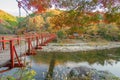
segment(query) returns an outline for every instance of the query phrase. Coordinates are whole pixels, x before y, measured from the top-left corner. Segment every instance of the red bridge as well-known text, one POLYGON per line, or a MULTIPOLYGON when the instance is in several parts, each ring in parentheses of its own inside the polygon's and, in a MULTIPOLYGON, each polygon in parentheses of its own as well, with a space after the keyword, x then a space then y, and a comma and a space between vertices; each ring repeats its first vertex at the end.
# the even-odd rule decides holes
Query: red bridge
POLYGON ((10 69, 17 67, 21 67, 25 66, 21 59, 22 56, 35 55, 36 53, 36 49, 41 49, 43 48, 41 47, 46 45, 51 41, 56 38, 56 35, 55 34, 43 33, 41 34, 33 34, 22 36, 14 36, 10 37, 2 36, 0 38, 1 38, 0 43, 0 67, 7 67, 7 70, 4 70, 0 71, 0 72, 4 72, 10 69))

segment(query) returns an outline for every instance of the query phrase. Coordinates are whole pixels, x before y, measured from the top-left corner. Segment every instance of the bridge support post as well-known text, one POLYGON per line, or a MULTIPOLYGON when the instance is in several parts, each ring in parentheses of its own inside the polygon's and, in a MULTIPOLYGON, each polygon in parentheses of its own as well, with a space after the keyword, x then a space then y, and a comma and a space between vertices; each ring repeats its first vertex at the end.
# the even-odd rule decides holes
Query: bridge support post
POLYGON ((5 38, 3 36, 2 39, 3 40, 2 43, 2 49, 4 50, 6 48, 5 41, 4 42, 5 38))
POLYGON ((13 40, 10 40, 10 51, 11 63, 11 68, 14 68, 14 45, 13 40))
POLYGON ((23 67, 24 66, 21 62, 18 56, 14 45, 14 41, 12 40, 10 40, 10 55, 11 61, 10 59, 11 64, 7 66, 11 67, 9 68, 19 67, 23 67), (14 57, 15 55, 18 62, 16 64, 15 61, 15 57, 14 57))
POLYGON ((33 50, 33 48, 31 40, 33 38, 28 38, 28 50, 26 54, 29 55, 35 55, 36 53, 34 48, 33 50))
POLYGON ((20 39, 19 38, 21 37, 17 36, 18 40, 17 38, 17 44, 20 45, 20 39))
POLYGON ((31 45, 30 47, 31 43, 30 38, 28 38, 28 53, 31 53, 30 49, 31 51, 31 45))
POLYGON ((41 36, 41 46, 46 46, 45 42, 46 40, 46 36, 47 35, 43 34, 41 36))
POLYGON ((43 44, 43 34, 40 35, 41 41, 40 45, 42 46, 43 44))
POLYGON ((49 40, 49 35, 47 34, 45 34, 45 38, 44 45, 47 45, 49 40))
POLYGON ((40 45, 39 40, 39 36, 36 36, 36 45, 35 49, 42 49, 42 47, 40 45))

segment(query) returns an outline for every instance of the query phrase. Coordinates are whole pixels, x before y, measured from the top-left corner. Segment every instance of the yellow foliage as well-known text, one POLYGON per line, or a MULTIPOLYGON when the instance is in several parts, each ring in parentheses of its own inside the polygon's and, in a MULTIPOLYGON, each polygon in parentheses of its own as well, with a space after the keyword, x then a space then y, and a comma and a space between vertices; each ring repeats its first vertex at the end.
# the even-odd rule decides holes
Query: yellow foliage
POLYGON ((47 9, 46 12, 50 12, 54 15, 59 15, 62 11, 54 9, 47 9))
POLYGON ((13 16, 1 10, 0 11, 0 19, 6 20, 13 21, 17 22, 16 17, 13 16))
POLYGON ((40 16, 37 16, 29 18, 28 23, 29 28, 30 28, 33 29, 31 28, 36 28, 36 30, 41 28, 41 26, 42 28, 45 23, 43 17, 39 15, 40 16))

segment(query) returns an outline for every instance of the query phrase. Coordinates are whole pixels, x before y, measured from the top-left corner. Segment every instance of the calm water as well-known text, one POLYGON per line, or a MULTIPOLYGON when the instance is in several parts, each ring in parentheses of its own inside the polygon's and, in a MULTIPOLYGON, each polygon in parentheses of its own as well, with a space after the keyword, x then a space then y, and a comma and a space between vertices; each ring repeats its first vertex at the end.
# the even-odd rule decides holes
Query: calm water
MULTIPOLYGON (((43 80, 47 77, 49 77, 45 75, 49 74, 49 76, 54 76, 55 80, 56 80, 57 77, 58 80, 62 80, 65 79, 67 75, 72 68, 81 66, 85 66, 97 69, 97 70, 101 70, 108 71, 119 77, 120 77, 120 49, 113 49, 109 50, 95 51, 82 52, 68 53, 60 53, 58 52, 52 53, 38 52, 38 54, 34 56, 28 58, 32 61, 32 69, 34 69, 37 73, 36 78, 35 76, 36 80, 43 80)), ((16 70, 14 69, 11 71, 9 71, 9 74, 13 73, 16 70)))
POLYGON ((113 49, 109 50, 95 51, 83 52, 67 53, 58 53, 60 52, 52 53, 38 52, 38 55, 37 55, 33 57, 32 58, 32 67, 37 73, 36 79, 39 80, 43 80, 41 79, 45 80, 44 79, 46 76, 46 74, 50 74, 51 76, 55 75, 53 76, 59 78, 62 78, 60 77, 65 78, 66 74, 69 73, 69 72, 72 68, 81 66, 85 66, 97 69, 97 70, 101 70, 108 71, 119 77, 120 77, 120 49, 113 49))

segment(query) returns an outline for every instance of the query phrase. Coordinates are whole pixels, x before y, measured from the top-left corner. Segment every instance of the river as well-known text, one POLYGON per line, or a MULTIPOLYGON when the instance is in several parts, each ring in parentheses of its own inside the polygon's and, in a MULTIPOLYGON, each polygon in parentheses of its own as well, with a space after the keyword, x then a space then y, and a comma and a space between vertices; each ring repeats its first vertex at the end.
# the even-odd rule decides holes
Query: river
POLYGON ((90 51, 74 52, 70 53, 64 52, 65 53, 56 52, 52 53, 54 52, 46 53, 48 52, 37 52, 39 53, 35 56, 30 58, 32 58, 32 67, 37 73, 36 79, 39 80, 44 80, 44 79, 46 76, 46 74, 50 74, 52 77, 53 75, 56 76, 58 78, 65 77, 67 73, 69 73, 70 70, 75 67, 86 66, 92 68, 94 68, 98 70, 106 71, 110 72, 115 75, 115 76, 120 77, 120 50, 118 47, 117 49, 101 50, 97 51, 99 50, 90 51))
MULTIPOLYGON (((120 77, 120 48, 116 48, 118 49, 101 50, 88 51, 76 52, 69 53, 65 52, 42 52, 38 51, 37 54, 37 55, 26 58, 31 61, 31 68, 36 71, 37 75, 36 73, 35 79, 38 80, 44 80, 48 78, 49 77, 54 76, 54 79, 57 80, 65 80, 67 75, 72 68, 76 67, 85 66, 99 70, 111 72, 113 74, 118 77, 120 77)), ((11 74, 16 70, 14 69, 8 72, 3 74, 11 74)))

